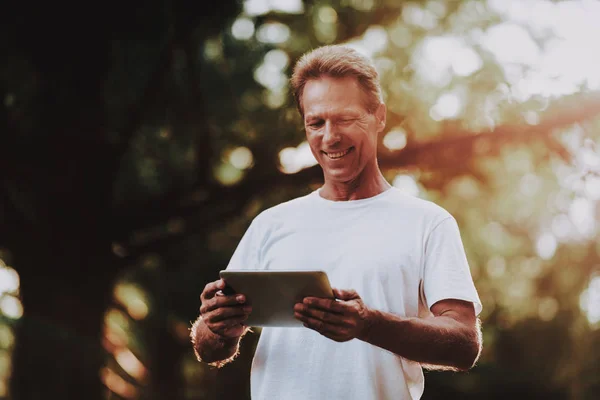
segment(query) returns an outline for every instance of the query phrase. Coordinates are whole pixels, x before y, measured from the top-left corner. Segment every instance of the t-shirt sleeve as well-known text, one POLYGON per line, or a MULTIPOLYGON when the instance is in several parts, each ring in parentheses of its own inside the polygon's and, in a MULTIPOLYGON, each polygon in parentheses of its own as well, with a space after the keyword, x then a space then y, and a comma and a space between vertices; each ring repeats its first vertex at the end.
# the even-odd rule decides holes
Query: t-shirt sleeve
POLYGON ((260 245, 262 241, 262 237, 259 218, 257 217, 252 222, 243 236, 232 256, 227 267, 228 270, 240 270, 261 269, 259 256, 260 250, 260 245))
POLYGON ((473 302, 477 316, 483 308, 472 278, 457 222, 452 216, 448 216, 434 227, 425 243, 423 282, 423 289, 427 306, 429 310, 438 301, 446 299, 456 299, 473 302))

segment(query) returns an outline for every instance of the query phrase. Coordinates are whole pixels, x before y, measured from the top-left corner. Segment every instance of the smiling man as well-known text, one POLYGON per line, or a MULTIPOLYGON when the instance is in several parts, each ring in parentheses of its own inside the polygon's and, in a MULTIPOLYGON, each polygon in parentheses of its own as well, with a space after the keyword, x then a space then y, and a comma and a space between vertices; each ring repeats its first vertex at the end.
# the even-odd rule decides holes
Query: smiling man
MULTIPOLYGON (((477 316, 482 307, 471 276, 456 221, 448 212, 433 203, 403 194, 386 181, 377 164, 377 138, 386 126, 386 107, 382 100, 378 75, 370 60, 345 46, 324 46, 304 55, 296 65, 291 82, 298 109, 304 120, 307 141, 324 174, 324 185, 314 192, 264 211, 252 223, 228 264, 230 269, 321 269, 326 271, 333 286, 336 300, 308 298, 294 307, 295 317, 303 322, 305 328, 263 328, 253 362, 251 376, 251 399, 419 399, 424 391, 423 367, 466 371, 473 366, 481 352, 481 336, 477 316)), ((207 285, 201 295, 200 317, 191 329, 192 343, 199 359, 220 365, 232 360, 237 352, 240 339, 247 329, 243 322, 252 311, 242 295, 232 296, 218 295, 225 282, 218 280, 207 285)))

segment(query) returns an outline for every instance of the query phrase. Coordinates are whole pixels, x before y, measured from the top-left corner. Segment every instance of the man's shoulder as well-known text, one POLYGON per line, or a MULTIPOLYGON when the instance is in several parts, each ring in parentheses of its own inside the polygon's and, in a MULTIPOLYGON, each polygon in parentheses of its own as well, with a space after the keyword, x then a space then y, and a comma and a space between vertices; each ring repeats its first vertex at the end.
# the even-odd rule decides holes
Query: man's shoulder
POLYGON ((309 193, 309 194, 297 197, 262 210, 255 218, 256 223, 265 223, 290 216, 304 210, 303 209, 310 206, 313 193, 309 193))
POLYGON ((451 214, 443 207, 431 200, 407 194, 397 189, 391 189, 394 190, 393 196, 390 196, 391 200, 395 203, 396 207, 404 213, 417 217, 424 217, 428 219, 441 220, 452 216, 451 214))

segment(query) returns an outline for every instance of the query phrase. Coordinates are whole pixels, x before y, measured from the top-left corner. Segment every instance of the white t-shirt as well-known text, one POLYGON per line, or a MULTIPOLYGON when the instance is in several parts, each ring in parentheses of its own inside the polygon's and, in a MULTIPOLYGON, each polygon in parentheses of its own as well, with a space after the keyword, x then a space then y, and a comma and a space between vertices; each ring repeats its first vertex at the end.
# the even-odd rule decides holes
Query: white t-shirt
MULTIPOLYGON (((437 301, 450 298, 473 302, 478 315, 482 307, 471 276, 456 221, 448 212, 431 202, 406 195, 394 187, 374 197, 359 200, 334 202, 321 197, 317 191, 266 210, 256 217, 245 234, 228 265, 228 269, 295 270, 302 269, 325 270, 333 287, 341 289, 354 289, 360 295, 367 307, 407 317, 421 316, 419 304, 426 304, 426 312, 437 301)), ((356 339, 340 344, 306 328, 295 328, 263 328, 252 364, 251 379, 251 395, 253 400, 287 399, 292 400, 343 399, 419 399, 423 393, 424 378, 420 364, 403 358, 388 351, 356 339)))

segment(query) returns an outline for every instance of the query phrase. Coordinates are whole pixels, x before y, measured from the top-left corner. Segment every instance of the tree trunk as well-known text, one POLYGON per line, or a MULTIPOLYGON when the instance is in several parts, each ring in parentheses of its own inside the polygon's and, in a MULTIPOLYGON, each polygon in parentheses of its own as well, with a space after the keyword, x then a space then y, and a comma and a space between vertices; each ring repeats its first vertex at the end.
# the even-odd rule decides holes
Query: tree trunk
POLYGON ((105 391, 99 377, 100 370, 104 364, 104 351, 101 346, 101 336, 105 310, 110 299, 111 290, 116 274, 109 243, 96 225, 83 227, 78 236, 68 235, 57 229, 54 236, 34 234, 27 240, 20 240, 16 243, 19 247, 13 246, 14 264, 20 272, 20 291, 24 314, 17 326, 10 391, 13 399, 101 399, 105 391))
MULTIPOLYGON (((83 62, 66 58, 65 65, 44 59, 51 54, 38 54, 36 61, 43 84, 37 99, 41 106, 34 146, 23 143, 16 150, 20 157, 10 180, 27 195, 29 214, 17 209, 21 206, 16 200, 6 228, 10 235, 7 241, 13 257, 14 265, 20 276, 20 292, 24 313, 17 327, 10 388, 13 399, 101 399, 105 390, 99 377, 104 361, 101 339, 104 314, 119 267, 111 250, 110 220, 113 182, 117 164, 116 153, 106 142, 104 104, 102 90, 106 67, 106 43, 98 42, 96 47, 85 54, 83 62), (55 99, 64 96, 63 103, 55 99)), ((65 54, 65 48, 57 54, 65 54)))

